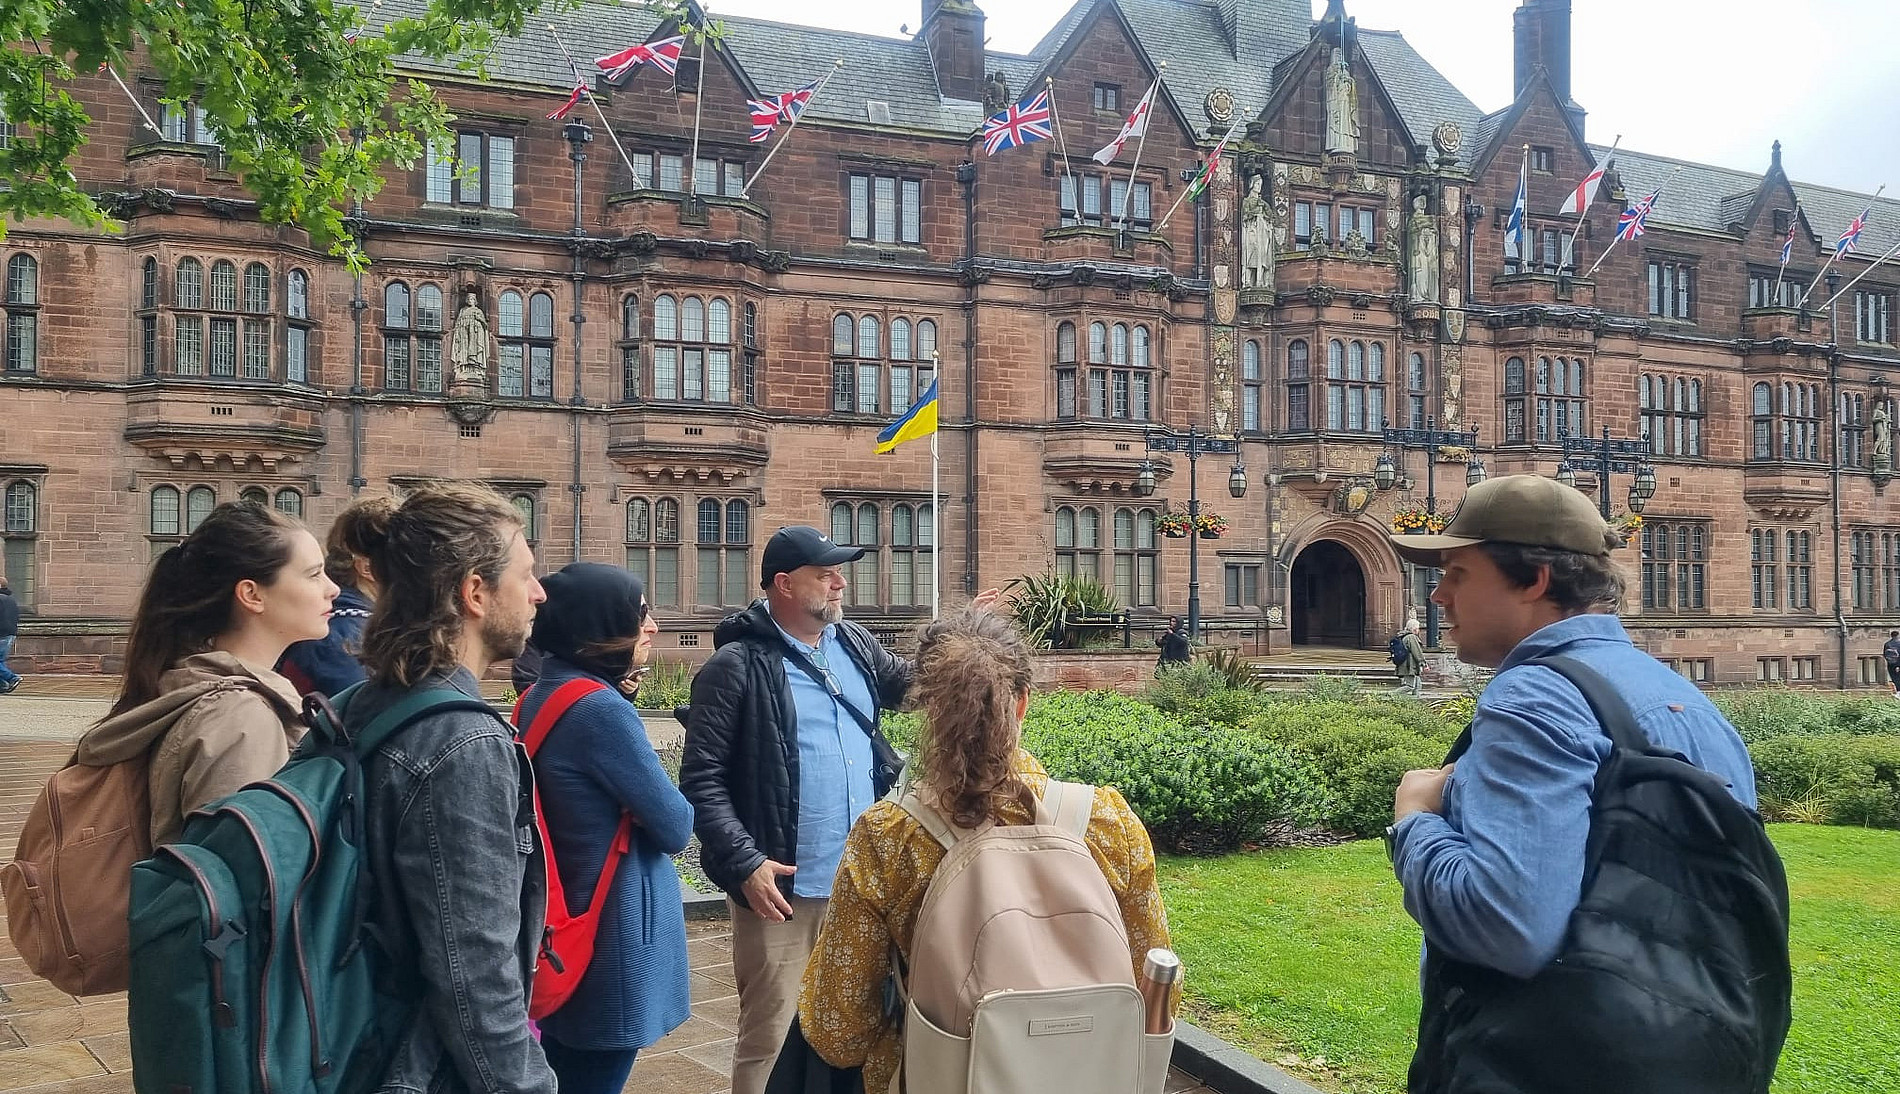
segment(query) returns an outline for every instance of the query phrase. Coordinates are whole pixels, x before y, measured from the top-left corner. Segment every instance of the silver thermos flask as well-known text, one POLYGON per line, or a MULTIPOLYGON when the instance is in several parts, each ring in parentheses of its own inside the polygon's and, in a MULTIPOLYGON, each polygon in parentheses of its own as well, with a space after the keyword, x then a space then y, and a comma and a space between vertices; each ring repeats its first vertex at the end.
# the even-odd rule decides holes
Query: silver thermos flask
POLYGON ((1137 986, 1144 1002, 1146 1019, 1145 1031, 1150 1034, 1165 1034, 1173 1027, 1172 1011, 1181 987, 1183 967, 1177 955, 1171 949, 1155 948, 1148 951, 1137 986))

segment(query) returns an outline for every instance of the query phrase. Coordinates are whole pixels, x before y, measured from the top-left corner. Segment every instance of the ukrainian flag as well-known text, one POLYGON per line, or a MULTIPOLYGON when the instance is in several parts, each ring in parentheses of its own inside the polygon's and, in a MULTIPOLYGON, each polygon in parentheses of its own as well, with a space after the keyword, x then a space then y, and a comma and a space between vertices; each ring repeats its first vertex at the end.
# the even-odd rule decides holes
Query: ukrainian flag
POLYGON ((934 434, 938 426, 938 397, 937 382, 934 377, 932 382, 921 398, 899 419, 886 427, 878 433, 876 452, 880 454, 889 453, 903 443, 934 434))

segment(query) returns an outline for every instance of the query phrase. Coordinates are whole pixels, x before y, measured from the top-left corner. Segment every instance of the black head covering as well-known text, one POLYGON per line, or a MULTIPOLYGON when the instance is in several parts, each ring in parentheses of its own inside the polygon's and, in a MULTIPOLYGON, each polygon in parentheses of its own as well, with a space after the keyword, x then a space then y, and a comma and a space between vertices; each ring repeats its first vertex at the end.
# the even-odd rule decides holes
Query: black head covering
POLYGON ((614 683, 626 676, 632 667, 632 650, 610 654, 583 652, 588 646, 637 636, 644 621, 644 589, 641 580, 621 567, 578 561, 541 580, 547 599, 536 611, 531 642, 541 651, 614 683))

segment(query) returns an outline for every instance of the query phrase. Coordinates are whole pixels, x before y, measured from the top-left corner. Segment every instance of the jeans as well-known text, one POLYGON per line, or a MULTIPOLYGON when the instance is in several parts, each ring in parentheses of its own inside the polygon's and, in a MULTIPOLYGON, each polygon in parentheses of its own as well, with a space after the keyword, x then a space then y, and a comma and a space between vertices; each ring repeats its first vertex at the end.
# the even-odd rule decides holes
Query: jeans
POLYGON ((637 1049, 588 1050, 572 1048, 544 1035, 541 1044, 548 1062, 557 1077, 561 1094, 620 1094, 627 1081, 635 1061, 637 1049))
POLYGON ((19 681, 20 677, 9 668, 6 663, 11 653, 16 640, 15 636, 0 637, 0 684, 11 685, 19 681))

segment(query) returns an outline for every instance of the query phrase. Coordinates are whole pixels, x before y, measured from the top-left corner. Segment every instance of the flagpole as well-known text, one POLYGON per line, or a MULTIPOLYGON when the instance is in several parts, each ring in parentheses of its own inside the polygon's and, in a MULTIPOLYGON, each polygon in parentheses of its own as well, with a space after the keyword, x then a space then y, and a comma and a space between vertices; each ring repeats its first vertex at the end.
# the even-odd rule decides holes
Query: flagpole
POLYGON ((1069 179, 1075 202, 1077 224, 1082 222, 1081 197, 1079 183, 1074 173, 1062 131, 1056 105, 1056 97, 1053 78, 1045 75, 1045 84, 1048 95, 1052 122, 1063 162, 1064 175, 1069 179))
POLYGON ((152 118, 138 98, 133 93, 113 67, 108 63, 104 67, 120 87, 143 120, 145 127, 153 133, 163 137, 163 132, 158 124, 152 118))
MULTIPOLYGON (((1577 223, 1570 236, 1567 260, 1563 265, 1574 267, 1575 243, 1580 234, 1592 202, 1586 199, 1582 204, 1578 217, 1577 223)), ((1604 158, 1603 162, 1606 167, 1613 158, 1615 152, 1620 143, 1621 135, 1618 133, 1611 148, 1604 158)), ((1602 183, 1599 178, 1599 188, 1602 183)))
MULTIPOLYGON (((1611 254, 1617 243, 1621 242, 1621 233, 1619 232, 1612 240, 1609 246, 1592 267, 1589 272, 1585 274, 1583 280, 1588 280, 1611 254)), ((1663 184, 1656 187, 1654 193, 1658 196, 1682 169, 1679 165, 1665 180, 1663 184)))
MULTIPOLYGON (((1219 165, 1217 161, 1223 155, 1228 142, 1232 135, 1232 128, 1223 136, 1209 156, 1208 161, 1211 166, 1204 168, 1209 172, 1207 176, 1210 184, 1219 165)), ((1160 221, 1156 224, 1154 231, 1158 233, 1164 229, 1193 188, 1192 180, 1160 221)))
POLYGON ((1779 306, 1779 289, 1785 276, 1786 267, 1792 256, 1792 238, 1799 224, 1801 215, 1801 205, 1797 202, 1790 224, 1787 236, 1783 238, 1784 252, 1788 257, 1783 259, 1780 263, 1776 282, 1766 306, 1773 307, 1779 306))
MULTIPOLYGON (((699 145, 703 104, 703 90, 706 65, 706 54, 708 44, 718 45, 708 33, 706 26, 696 28, 700 39, 701 51, 695 98, 695 118, 691 149, 689 196, 697 196, 697 153, 699 145)), ((717 192, 719 182, 715 179, 714 191, 717 192)))
POLYGON ((740 194, 741 200, 746 198, 752 185, 761 177, 779 150, 783 148, 802 118, 803 114, 817 98, 834 74, 844 67, 845 61, 840 58, 835 61, 834 68, 823 76, 813 88, 811 96, 807 100, 804 108, 795 113, 785 132, 769 152, 758 168, 746 182, 740 194))
MULTIPOLYGON (((1141 134, 1138 139, 1137 152, 1132 165, 1128 185, 1125 191, 1117 216, 1117 231, 1122 230, 1126 224, 1126 213, 1132 199, 1133 189, 1145 143, 1146 134, 1151 125, 1154 106, 1153 97, 1159 86, 1160 76, 1157 76, 1144 98, 1144 115, 1141 134)), ((1165 69, 1167 62, 1159 62, 1158 68, 1165 69)))
POLYGON ((1897 243, 1893 248, 1869 265, 1867 269, 1855 277, 1844 287, 1830 297, 1830 301, 1844 295, 1856 285, 1877 267, 1900 255, 1900 243, 1897 243))
MULTIPOLYGON (((1834 250, 1834 254, 1829 258, 1808 288, 1802 295, 1802 306, 1826 274, 1846 250, 1837 243, 1834 250)), ((1883 183, 1878 189, 1866 208, 1860 216, 1864 218, 1870 215, 1873 207, 1886 187, 1883 183)))
MULTIPOLYGON (((937 553, 940 549, 940 508, 938 499, 940 476, 940 465, 938 433, 934 430, 931 436, 932 471, 931 506, 932 568, 931 607, 933 621, 939 617, 939 595, 940 567, 937 553)), ((939 394, 939 410, 941 407, 941 394, 939 394)))
POLYGON ((577 83, 583 90, 584 96, 594 108, 603 128, 618 152, 629 172, 635 187, 645 188, 648 184, 640 175, 618 138, 591 90, 590 81, 583 73, 560 35, 555 24, 549 22, 547 29, 573 70, 577 83))

